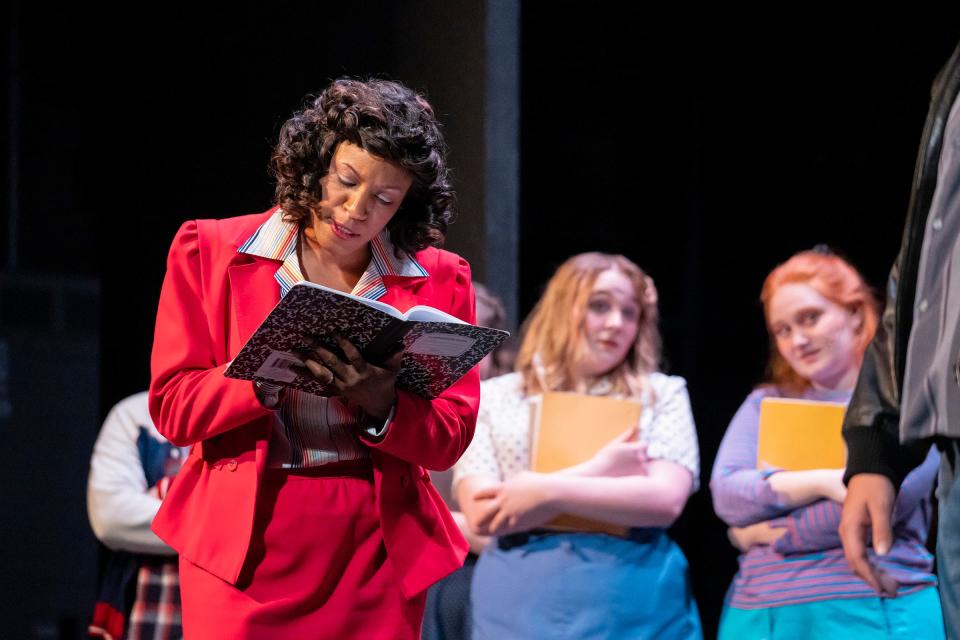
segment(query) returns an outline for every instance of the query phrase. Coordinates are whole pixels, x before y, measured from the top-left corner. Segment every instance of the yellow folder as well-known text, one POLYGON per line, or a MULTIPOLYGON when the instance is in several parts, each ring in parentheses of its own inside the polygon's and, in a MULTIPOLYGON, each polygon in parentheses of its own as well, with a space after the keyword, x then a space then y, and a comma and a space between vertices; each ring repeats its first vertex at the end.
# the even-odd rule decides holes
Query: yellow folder
POLYGON ((757 468, 773 467, 791 471, 825 468, 844 468, 846 463, 846 450, 841 431, 846 405, 841 403, 782 398, 764 398, 761 402, 757 460, 757 468))
MULTIPOLYGON (((546 392, 535 406, 532 413, 531 444, 531 470, 546 473, 552 472, 584 462, 593 456, 604 446, 631 427, 639 425, 641 405, 635 401, 565 392, 546 392)), ((622 536, 626 534, 627 528, 569 515, 562 515, 547 524, 548 528, 577 531, 597 531, 622 536)))

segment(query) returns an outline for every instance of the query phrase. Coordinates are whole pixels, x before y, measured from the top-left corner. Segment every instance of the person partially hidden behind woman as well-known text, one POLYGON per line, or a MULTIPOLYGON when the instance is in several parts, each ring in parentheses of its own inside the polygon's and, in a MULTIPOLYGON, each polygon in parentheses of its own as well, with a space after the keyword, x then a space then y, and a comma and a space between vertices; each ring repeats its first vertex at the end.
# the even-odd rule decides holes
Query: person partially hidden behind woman
POLYGON ((889 597, 882 598, 847 566, 837 531, 845 493, 842 468, 789 471, 756 468, 760 403, 766 397, 785 397, 848 403, 865 350, 874 333, 878 318, 876 302, 860 274, 845 261, 824 248, 797 254, 768 274, 761 294, 771 345, 768 381, 749 395, 731 421, 717 455, 711 481, 715 511, 730 527, 731 541, 742 550, 740 569, 730 588, 720 623, 719 638, 723 640, 944 638, 944 633, 931 556, 925 548, 931 514, 930 493, 939 463, 935 452, 905 480, 896 505, 895 543, 886 557, 872 559, 885 575, 889 597))
POLYGON ((158 433, 149 415, 147 391, 141 391, 118 402, 109 412, 101 428, 91 458, 87 489, 87 507, 91 528, 101 544, 97 596, 87 636, 104 640, 143 640, 155 638, 174 639, 182 636, 178 568, 178 562, 173 550, 150 531, 150 526, 188 450, 172 445, 158 433))
POLYGON ((461 565, 468 547, 424 469, 449 468, 471 442, 480 391, 476 369, 431 401, 394 388, 400 353, 383 363, 366 362, 352 343, 339 339, 344 359, 320 347, 305 362, 314 376, 337 387, 339 395, 329 398, 224 377, 225 368, 266 315, 295 282, 305 280, 382 301, 404 310, 421 303, 474 322, 474 295, 467 262, 437 248, 451 219, 453 198, 439 125, 427 100, 393 81, 340 79, 284 124, 273 157, 277 206, 259 215, 185 222, 173 241, 160 300, 153 353, 150 407, 159 431, 176 445, 194 445, 154 522, 154 530, 179 553, 184 631, 186 638, 314 638, 415 639, 419 634, 426 588, 461 565))
POLYGON ((471 592, 473 635, 475 639, 528 638, 701 638, 700 620, 690 590, 686 558, 665 531, 681 512, 697 482, 699 461, 696 435, 684 379, 659 373, 660 349, 656 292, 652 280, 624 256, 588 252, 568 259, 556 272, 526 323, 517 362, 517 372, 484 381, 475 441, 455 467, 454 487, 472 530, 497 537, 477 561, 471 592), (550 474, 529 471, 531 403, 544 391, 565 391, 638 399, 642 404, 640 422, 585 463, 550 474), (561 512, 623 527, 623 537, 593 532, 556 532, 543 527, 561 512))
MULTIPOLYGON (((469 601, 473 570, 478 556, 489 543, 489 537, 476 535, 471 530, 451 493, 452 470, 431 472, 432 482, 448 505, 454 518, 471 547, 463 567, 432 586, 428 592, 420 640, 458 640, 470 637, 470 618, 469 601)), ((506 312, 500 299, 491 292, 481 283, 474 281, 478 325, 507 330, 506 312)), ((481 381, 507 372, 502 363, 510 357, 508 345, 502 344, 495 351, 485 356, 477 366, 481 381)))

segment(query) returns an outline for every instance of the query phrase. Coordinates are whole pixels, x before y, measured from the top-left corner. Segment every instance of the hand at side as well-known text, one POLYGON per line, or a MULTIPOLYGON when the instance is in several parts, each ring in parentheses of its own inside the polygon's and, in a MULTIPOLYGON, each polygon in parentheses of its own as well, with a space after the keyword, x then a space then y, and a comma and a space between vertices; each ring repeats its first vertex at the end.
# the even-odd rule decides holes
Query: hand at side
POLYGON ((883 475, 866 473, 856 475, 850 480, 839 527, 839 533, 843 544, 845 556, 852 570, 880 594, 892 597, 896 595, 896 583, 870 561, 867 552, 868 541, 872 539, 873 548, 878 555, 885 555, 892 546, 893 539, 891 519, 895 498, 895 492, 892 482, 883 475))

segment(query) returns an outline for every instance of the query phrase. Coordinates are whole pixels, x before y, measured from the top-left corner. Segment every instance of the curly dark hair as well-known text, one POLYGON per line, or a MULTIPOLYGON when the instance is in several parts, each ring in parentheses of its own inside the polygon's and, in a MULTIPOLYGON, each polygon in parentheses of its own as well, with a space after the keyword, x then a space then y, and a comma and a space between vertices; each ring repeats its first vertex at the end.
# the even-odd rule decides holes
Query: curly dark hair
POLYGON ((447 227, 454 219, 454 196, 446 160, 446 146, 432 108, 425 98, 400 83, 379 79, 362 80, 344 78, 333 81, 317 98, 308 98, 306 106, 284 123, 272 157, 272 169, 277 181, 276 200, 289 220, 301 223, 309 218, 321 198, 321 180, 326 176, 335 150, 341 142, 347 141, 378 157, 395 163, 410 171, 414 178, 411 187, 397 212, 387 226, 393 243, 398 249, 411 253, 432 245, 442 245, 447 227))

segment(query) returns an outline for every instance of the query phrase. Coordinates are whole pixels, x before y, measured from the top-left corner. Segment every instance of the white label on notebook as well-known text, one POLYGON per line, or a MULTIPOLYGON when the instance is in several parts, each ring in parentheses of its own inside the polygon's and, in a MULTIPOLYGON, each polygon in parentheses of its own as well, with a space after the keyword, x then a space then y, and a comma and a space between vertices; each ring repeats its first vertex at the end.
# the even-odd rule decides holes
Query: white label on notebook
POLYGON ((469 350, 477 340, 473 338, 456 334, 436 333, 426 333, 417 338, 408 348, 409 352, 418 354, 451 357, 459 357, 469 350))
POLYGON ((294 367, 303 367, 304 364, 302 360, 291 354, 277 351, 273 351, 265 360, 255 373, 254 376, 275 380, 281 382, 293 382, 297 377, 297 372, 294 367))

